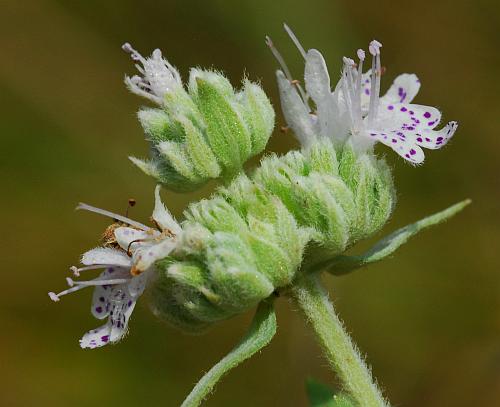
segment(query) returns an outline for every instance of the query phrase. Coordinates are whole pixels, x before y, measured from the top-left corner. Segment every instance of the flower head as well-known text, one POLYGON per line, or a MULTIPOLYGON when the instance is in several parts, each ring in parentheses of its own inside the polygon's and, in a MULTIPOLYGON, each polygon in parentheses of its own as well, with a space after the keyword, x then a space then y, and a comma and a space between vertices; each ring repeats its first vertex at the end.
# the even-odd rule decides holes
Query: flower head
POLYGON ((277 72, 277 76, 285 119, 304 146, 308 146, 319 137, 327 137, 341 144, 349 139, 355 148, 366 150, 372 147, 378 141, 390 147, 398 154, 411 163, 420 164, 425 160, 422 148, 437 149, 443 147, 454 134, 458 126, 457 122, 450 122, 440 130, 435 130, 441 119, 441 114, 437 108, 411 103, 420 88, 420 81, 415 74, 400 74, 385 95, 380 98, 380 86, 382 71, 380 56, 381 43, 374 39, 369 45, 369 52, 372 56, 372 67, 364 74, 362 70, 366 54, 362 49, 357 51, 358 65, 352 59, 344 57, 342 75, 333 92, 330 85, 330 79, 325 61, 320 52, 314 49, 305 51, 289 28, 284 26, 305 59, 305 71, 304 76, 305 90, 297 85, 297 81, 293 81, 283 59, 270 41, 268 43, 284 70, 277 72), (316 112, 310 107, 310 98, 315 103, 316 112))
POLYGON ((226 178, 234 176, 249 158, 263 151, 274 127, 274 111, 270 102, 260 85, 244 78, 241 90, 236 90, 222 72, 191 68, 186 86, 182 84, 180 76, 176 69, 163 58, 160 50, 156 49, 150 58, 144 58, 127 43, 122 48, 131 54, 133 59, 143 64, 135 66, 143 76, 126 77, 125 82, 132 92, 150 99, 160 106, 153 108, 144 108, 139 111, 138 116, 147 138, 151 145, 150 158, 146 160, 130 157, 131 161, 147 174, 152 176, 168 188, 178 191, 195 190, 210 180, 221 177, 226 178))
POLYGON ((83 254, 81 262, 84 266, 80 268, 73 266, 71 270, 75 276, 79 278, 81 272, 98 269, 105 269, 98 277, 89 281, 76 281, 68 277, 67 281, 70 288, 57 294, 50 291, 49 296, 54 301, 59 301, 60 297, 90 286, 94 287, 91 312, 98 319, 108 318, 107 324, 88 332, 80 340, 81 348, 95 348, 110 343, 118 342, 127 332, 128 322, 137 301, 154 275, 154 264, 156 260, 166 257, 174 248, 176 244, 176 238, 181 232, 181 228, 160 200, 158 186, 155 192, 155 207, 153 212, 152 219, 158 229, 149 227, 120 215, 116 214, 81 203, 77 208, 95 212, 112 218, 122 223, 111 225, 104 234, 104 247, 95 248, 83 254))
POLYGON ((150 57, 145 58, 128 43, 124 43, 122 47, 125 52, 130 53, 133 60, 143 65, 136 64, 136 68, 143 76, 135 75, 131 77, 126 76, 124 80, 131 92, 147 98, 160 105, 163 103, 165 94, 173 89, 182 85, 181 78, 175 67, 170 64, 167 60, 163 58, 161 51, 159 49, 155 49, 150 57))

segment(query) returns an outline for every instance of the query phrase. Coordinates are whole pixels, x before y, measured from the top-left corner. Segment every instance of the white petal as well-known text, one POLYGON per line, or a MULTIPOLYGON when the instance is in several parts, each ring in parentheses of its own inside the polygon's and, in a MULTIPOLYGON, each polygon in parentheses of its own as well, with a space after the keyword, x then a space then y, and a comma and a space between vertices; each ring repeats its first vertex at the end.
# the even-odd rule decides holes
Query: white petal
POLYGON ((338 92, 332 94, 330 86, 330 79, 323 56, 316 50, 313 49, 308 51, 306 56, 305 75, 304 74, 306 90, 311 96, 316 105, 317 111, 317 126, 322 137, 337 139, 342 141, 348 136, 347 131, 350 123, 341 116, 341 110, 338 101, 338 92))
POLYGON ((135 275, 145 271, 158 260, 167 257, 174 248, 176 243, 170 239, 165 239, 159 243, 148 247, 143 247, 136 250, 133 256, 133 266, 131 271, 133 275, 135 275))
POLYGON ((421 164, 425 158, 424 153, 420 147, 416 144, 414 136, 411 132, 399 131, 387 131, 387 132, 372 130, 367 130, 367 137, 380 142, 390 147, 398 154, 406 160, 414 164, 421 164))
POLYGON ((123 338, 127 332, 129 319, 135 307, 136 301, 130 297, 128 293, 124 290, 116 293, 116 298, 111 300, 110 320, 111 324, 110 341, 114 343, 123 338))
POLYGON ((128 227, 120 227, 114 230, 114 234, 117 242, 123 250, 128 251, 129 249, 132 251, 136 249, 145 243, 139 241, 148 240, 154 236, 143 231, 128 227))
POLYGON ((441 119, 441 114, 438 109, 428 106, 413 104, 384 104, 386 103, 380 105, 379 113, 374 127, 378 129, 396 130, 401 129, 416 132, 426 129, 433 129, 438 125, 441 119))
POLYGON ((304 77, 305 85, 307 91, 316 104, 320 103, 330 96, 331 96, 330 79, 325 61, 321 53, 314 49, 307 51, 306 57, 304 77))
POLYGON ((385 95, 381 98, 381 102, 388 104, 406 103, 407 104, 411 102, 417 94, 419 90, 421 85, 418 77, 414 74, 409 74, 405 73, 400 75, 396 78, 391 86, 385 95))
MULTIPOLYGON (((94 289, 91 310, 91 312, 95 318, 102 319, 106 318, 109 314, 110 310, 110 298, 111 298, 116 287, 104 285, 97 285, 94 289)), ((116 277, 126 276, 130 276, 130 269, 126 268, 112 267, 113 268, 108 268, 97 278, 104 280, 116 277)))
POLYGON ((85 349, 86 348, 95 349, 93 348, 101 347, 109 343, 110 343, 111 326, 111 322, 109 320, 106 324, 96 329, 90 331, 85 334, 80 340, 80 346, 85 349))
POLYGON ((293 131, 302 146, 307 146, 314 142, 316 139, 313 123, 309 114, 309 109, 304 103, 296 89, 279 69, 276 74, 279 88, 282 110, 286 121, 293 131))
POLYGON ((152 216, 153 219, 158 225, 162 230, 170 230, 176 235, 181 234, 182 230, 180 226, 163 204, 161 200, 160 193, 161 186, 157 185, 155 189, 155 205, 154 210, 152 216))
POLYGON ((130 266, 131 262, 129 257, 121 251, 115 249, 109 248, 96 248, 87 252, 82 255, 81 263, 85 265, 101 265, 113 265, 126 267, 130 266))
POLYGON ((415 133, 416 139, 416 144, 429 149, 438 149, 444 147, 454 134, 458 127, 458 122, 450 122, 440 130, 437 131, 425 129, 419 133, 415 133))
POLYGON ((137 276, 132 278, 128 284, 128 290, 130 295, 133 299, 137 299, 144 291, 146 287, 150 275, 149 271, 147 271, 137 276))

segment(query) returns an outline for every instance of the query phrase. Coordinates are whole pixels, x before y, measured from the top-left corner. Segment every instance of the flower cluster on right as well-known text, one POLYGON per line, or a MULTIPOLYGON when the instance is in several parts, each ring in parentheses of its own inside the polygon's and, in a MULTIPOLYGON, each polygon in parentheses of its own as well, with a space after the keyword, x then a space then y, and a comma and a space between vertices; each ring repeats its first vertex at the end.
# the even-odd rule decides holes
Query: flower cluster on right
POLYGON ((381 43, 374 39, 369 45, 369 52, 372 56, 371 68, 363 74, 363 66, 365 59, 365 52, 361 49, 357 50, 358 62, 344 56, 342 75, 333 91, 325 60, 319 51, 311 49, 306 52, 291 30, 285 25, 287 31, 305 60, 304 89, 292 77, 283 59, 268 37, 267 43, 283 69, 277 72, 283 113, 287 122, 303 146, 308 146, 319 138, 329 138, 339 143, 349 140, 356 149, 364 151, 369 150, 377 141, 385 144, 406 160, 414 164, 420 164, 425 160, 422 148, 439 149, 447 143, 456 131, 458 124, 454 121, 447 123, 441 130, 435 130, 441 119, 441 113, 434 107, 411 103, 420 88, 420 82, 416 74, 402 74, 397 77, 385 95, 380 98, 380 84, 383 71, 380 58, 381 43), (311 108, 311 98, 316 108, 311 108))

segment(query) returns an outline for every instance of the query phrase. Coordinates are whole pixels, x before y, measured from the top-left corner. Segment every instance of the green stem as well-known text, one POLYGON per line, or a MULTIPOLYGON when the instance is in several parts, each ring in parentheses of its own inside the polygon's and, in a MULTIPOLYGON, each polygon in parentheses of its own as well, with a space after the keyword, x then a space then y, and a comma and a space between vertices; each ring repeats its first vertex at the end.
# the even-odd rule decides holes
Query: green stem
POLYGON ((346 392, 355 400, 360 407, 388 407, 388 403, 384 399, 380 391, 372 378, 369 368, 367 367, 336 314, 332 304, 329 300, 328 295, 316 276, 309 275, 298 281, 291 289, 291 297, 311 325, 331 367, 340 379, 346 392))
POLYGON ((276 317, 272 301, 263 301, 259 305, 249 330, 245 336, 235 348, 205 374, 190 393, 181 406, 182 407, 195 407, 200 405, 203 400, 213 389, 222 376, 236 366, 256 353, 270 342, 276 332, 276 317))

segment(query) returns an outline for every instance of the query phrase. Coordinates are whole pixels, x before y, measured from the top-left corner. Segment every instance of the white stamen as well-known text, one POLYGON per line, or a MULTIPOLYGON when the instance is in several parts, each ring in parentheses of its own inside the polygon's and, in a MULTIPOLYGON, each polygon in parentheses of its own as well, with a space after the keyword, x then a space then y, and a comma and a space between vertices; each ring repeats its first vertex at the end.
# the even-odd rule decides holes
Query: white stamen
POLYGON ((72 281, 75 286, 79 286, 83 287, 92 286, 113 285, 122 284, 126 283, 130 281, 130 279, 125 279, 121 278, 123 279, 115 279, 101 280, 97 279, 88 281, 72 281))
POLYGON ((90 270, 103 269, 113 267, 121 267, 114 264, 93 264, 95 265, 84 266, 86 267, 77 268, 76 266, 72 266, 71 265, 70 270, 76 278, 80 276, 80 272, 90 270))
MULTIPOLYGON (((266 41, 265 39, 266 44, 270 49, 273 55, 278 62, 286 78, 293 84, 293 79, 291 73, 282 56, 277 49, 269 36, 266 36, 266 41)), ((297 82, 296 86, 305 105, 309 108, 308 101, 309 98, 307 94, 297 82)))
POLYGON ((374 39, 369 46, 370 53, 372 54, 372 60, 371 83, 371 90, 369 106, 368 119, 368 125, 371 126, 378 114, 379 97, 380 89, 381 66, 380 57, 380 49, 382 46, 382 44, 374 39))
POLYGON ((70 288, 59 293, 49 292, 48 294, 51 299, 56 302, 60 300, 60 297, 66 295, 80 290, 86 287, 84 286, 74 286, 70 288))
POLYGON ((363 71, 363 64, 365 57, 365 53, 363 50, 359 49, 357 53, 359 60, 357 70, 356 87, 357 95, 359 98, 359 102, 361 108, 361 90, 363 71))
POLYGON ((343 57, 343 60, 344 64, 349 66, 350 67, 356 66, 355 65, 354 59, 353 61, 352 59, 347 57, 343 57))
POLYGON ((375 40, 372 40, 369 45, 369 51, 373 57, 374 56, 380 54, 380 49, 382 46, 382 45, 379 41, 375 40))
POLYGON ((133 48, 130 43, 127 42, 122 45, 122 50, 123 50, 128 53, 131 54, 132 59, 135 61, 139 61, 144 62, 145 60, 140 53, 133 48))
POLYGON ((87 204, 83 203, 79 203, 75 210, 85 210, 103 215, 109 217, 127 224, 131 226, 134 226, 145 231, 152 229, 145 225, 135 221, 123 216, 106 210, 91 206, 87 204))
POLYGON ((303 57, 305 60, 306 56, 306 53, 304 49, 296 36, 287 24, 285 22, 284 27, 289 36, 296 46, 303 57))
POLYGON ((66 277, 66 279, 68 286, 73 287, 75 285, 73 280, 69 277, 66 277))
POLYGON ((350 65, 348 62, 348 58, 344 58, 344 68, 342 74, 342 89, 345 101, 347 111, 350 117, 352 123, 354 123, 354 119, 352 106, 351 91, 349 83, 349 75, 350 65))
POLYGON ((293 80, 290 71, 283 58, 277 49, 269 36, 266 36, 265 39, 266 44, 270 49, 273 55, 278 62, 283 72, 288 80, 291 81, 293 80))

